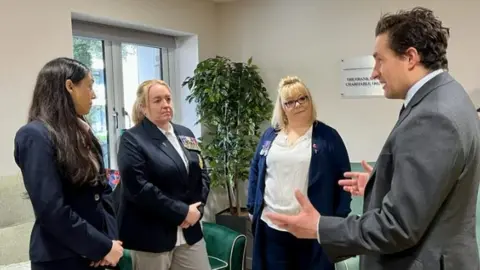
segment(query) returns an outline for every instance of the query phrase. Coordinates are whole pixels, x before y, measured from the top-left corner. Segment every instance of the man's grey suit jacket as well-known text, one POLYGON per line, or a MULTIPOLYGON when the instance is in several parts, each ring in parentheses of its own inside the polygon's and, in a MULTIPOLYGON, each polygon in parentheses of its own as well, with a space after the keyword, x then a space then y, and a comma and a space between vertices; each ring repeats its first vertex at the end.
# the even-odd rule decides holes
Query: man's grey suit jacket
POLYGON ((476 238, 476 204, 480 172, 480 133, 478 115, 465 89, 447 73, 443 72, 423 85, 408 104, 398 120, 382 149, 365 190, 363 215, 344 218, 321 216, 319 224, 319 239, 324 251, 332 261, 336 262, 351 256, 361 255, 360 266, 361 270, 418 270, 422 269, 443 270, 480 270, 478 248, 476 238))

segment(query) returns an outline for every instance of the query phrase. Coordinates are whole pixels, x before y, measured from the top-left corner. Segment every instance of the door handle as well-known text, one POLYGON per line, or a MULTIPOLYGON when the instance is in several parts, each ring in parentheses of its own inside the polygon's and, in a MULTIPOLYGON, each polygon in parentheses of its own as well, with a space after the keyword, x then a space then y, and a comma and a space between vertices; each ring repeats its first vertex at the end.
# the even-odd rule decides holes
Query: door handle
POLYGON ((118 112, 114 109, 116 108, 113 108, 113 112, 112 116, 113 116, 114 125, 115 129, 118 129, 118 112))
POLYGON ((124 127, 126 128, 128 128, 132 127, 132 123, 130 115, 128 113, 125 109, 126 108, 122 108, 122 112, 124 117, 126 117, 127 120, 128 118, 128 127, 124 127))

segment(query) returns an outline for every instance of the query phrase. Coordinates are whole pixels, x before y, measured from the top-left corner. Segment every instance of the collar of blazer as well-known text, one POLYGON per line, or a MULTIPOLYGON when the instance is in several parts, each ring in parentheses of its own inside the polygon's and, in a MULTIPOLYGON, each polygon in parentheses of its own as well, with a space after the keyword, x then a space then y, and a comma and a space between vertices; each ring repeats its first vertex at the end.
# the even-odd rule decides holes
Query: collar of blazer
MULTIPOLYGON (((143 127, 145 128, 147 132, 153 139, 163 141, 168 139, 166 137, 157 126, 147 118, 145 117, 142 122, 143 127)), ((171 126, 172 125, 174 132, 177 136, 175 128, 175 124, 174 124, 170 122, 171 126)))
MULTIPOLYGON (((188 176, 188 172, 182 158, 177 152, 168 140, 167 138, 158 127, 147 118, 145 117, 143 121, 142 120, 142 125, 149 136, 153 139, 159 141, 158 147, 168 156, 174 161, 177 167, 184 177, 188 176), (167 147, 168 144, 171 147, 167 147)), ((175 134, 178 137, 175 124, 171 123, 175 134)), ((185 153, 186 153, 185 147, 181 144, 180 145, 185 153)), ((187 154, 186 156, 189 163, 190 161, 187 154)))
MULTIPOLYGON (((404 112, 401 115, 394 127, 390 133, 391 134, 406 117, 410 113, 411 109, 421 102, 426 96, 439 87, 453 81, 453 79, 450 74, 446 71, 444 71, 433 78, 423 85, 413 97, 406 107, 404 112)), ((375 163, 375 165, 370 176, 371 179, 367 182, 371 184, 369 186, 367 183, 367 187, 373 185, 371 180, 374 179, 377 167, 375 163)))
POLYGON ((416 106, 422 100, 433 91, 439 87, 444 85, 454 80, 453 79, 450 74, 446 71, 444 71, 433 78, 424 84, 412 98, 411 100, 405 108, 405 110, 399 118, 394 128, 395 129, 405 118, 410 112, 412 108, 416 106))

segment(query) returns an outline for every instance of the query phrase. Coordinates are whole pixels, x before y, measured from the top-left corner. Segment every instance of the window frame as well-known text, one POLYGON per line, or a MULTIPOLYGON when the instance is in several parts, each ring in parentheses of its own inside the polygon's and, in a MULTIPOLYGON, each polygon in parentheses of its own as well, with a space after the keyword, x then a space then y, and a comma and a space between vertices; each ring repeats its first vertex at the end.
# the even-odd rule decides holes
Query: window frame
MULTIPOLYGON (((122 57, 122 44, 132 44, 136 45, 156 48, 160 49, 160 72, 162 79, 170 85, 175 81, 175 60, 174 56, 175 46, 175 37, 161 34, 113 26, 94 23, 72 19, 72 31, 73 37, 95 39, 103 41, 104 70, 105 78, 106 113, 109 149, 109 169, 117 169, 117 155, 120 138, 125 128, 125 119, 127 116, 125 112, 122 57)), ((174 106, 178 105, 179 99, 174 96, 174 106)))

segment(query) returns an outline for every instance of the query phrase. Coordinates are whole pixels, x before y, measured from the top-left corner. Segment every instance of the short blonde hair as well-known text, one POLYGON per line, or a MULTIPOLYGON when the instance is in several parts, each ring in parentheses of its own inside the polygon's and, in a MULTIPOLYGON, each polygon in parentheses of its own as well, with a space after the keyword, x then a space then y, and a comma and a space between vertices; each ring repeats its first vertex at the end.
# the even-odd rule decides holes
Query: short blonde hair
POLYGON ((171 92, 171 90, 169 86, 166 82, 162 80, 155 79, 153 80, 148 80, 143 82, 138 86, 136 95, 136 99, 133 106, 132 113, 132 120, 135 125, 141 122, 145 117, 142 107, 148 108, 148 100, 150 88, 154 85, 157 84, 164 86, 171 92))
POLYGON ((275 104, 271 122, 272 127, 279 129, 285 129, 288 125, 288 120, 285 113, 283 106, 283 102, 289 99, 296 98, 301 95, 307 96, 311 107, 311 122, 316 121, 317 117, 316 107, 313 101, 310 91, 302 81, 296 76, 288 76, 281 79, 278 88, 278 95, 275 104))

